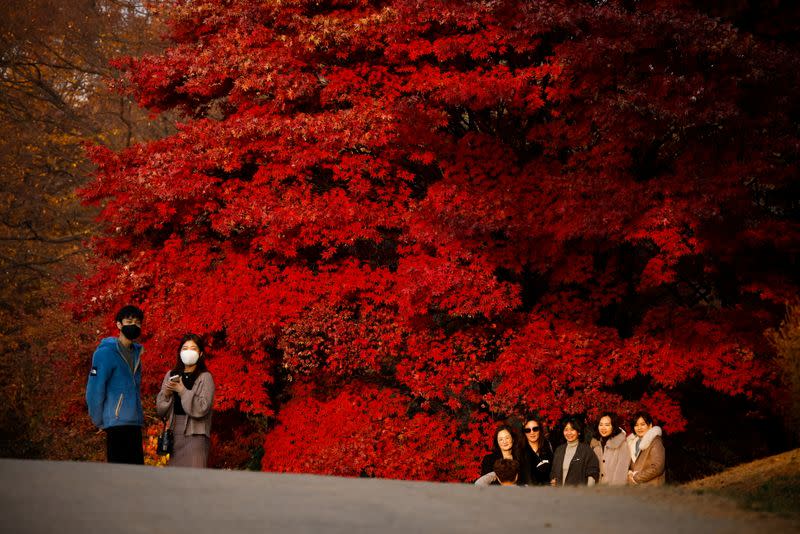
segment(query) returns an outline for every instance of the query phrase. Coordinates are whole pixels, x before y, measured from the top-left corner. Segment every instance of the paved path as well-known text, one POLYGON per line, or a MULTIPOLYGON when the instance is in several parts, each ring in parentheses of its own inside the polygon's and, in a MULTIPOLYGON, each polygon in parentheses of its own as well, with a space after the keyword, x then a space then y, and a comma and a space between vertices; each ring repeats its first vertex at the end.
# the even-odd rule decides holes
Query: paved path
POLYGON ((0 460, 0 532, 17 534, 36 533, 121 533, 224 534, 277 532, 294 534, 308 532, 344 533, 373 532, 387 533, 440 532, 503 534, 523 532, 560 532, 572 534, 598 532, 647 534, 697 532, 765 532, 769 527, 762 520, 747 515, 709 510, 659 491, 533 488, 479 488, 469 485, 209 470, 177 469, 85 463, 0 460))

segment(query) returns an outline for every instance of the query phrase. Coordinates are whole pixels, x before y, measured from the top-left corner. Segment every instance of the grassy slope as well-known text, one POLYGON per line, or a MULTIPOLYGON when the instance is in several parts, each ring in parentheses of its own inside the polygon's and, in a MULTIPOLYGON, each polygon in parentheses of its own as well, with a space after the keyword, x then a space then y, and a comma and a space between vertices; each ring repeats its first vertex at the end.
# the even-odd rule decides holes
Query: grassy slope
POLYGON ((748 509, 774 513, 792 519, 800 519, 800 448, 791 451, 734 467, 715 475, 687 483, 684 487, 691 489, 698 493, 708 492, 733 498, 742 506, 748 509))

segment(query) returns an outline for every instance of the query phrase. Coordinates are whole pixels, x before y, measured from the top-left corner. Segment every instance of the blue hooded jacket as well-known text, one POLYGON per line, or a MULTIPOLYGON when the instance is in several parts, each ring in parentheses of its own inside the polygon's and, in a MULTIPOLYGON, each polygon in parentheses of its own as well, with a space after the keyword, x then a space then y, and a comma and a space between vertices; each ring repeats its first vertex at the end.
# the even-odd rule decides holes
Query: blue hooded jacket
POLYGON ((140 395, 141 381, 141 356, 143 349, 141 344, 132 343, 134 366, 133 372, 119 350, 116 337, 109 337, 101 341, 93 356, 91 370, 87 381, 86 398, 90 417, 95 425, 102 429, 124 425, 143 426, 143 413, 140 395))

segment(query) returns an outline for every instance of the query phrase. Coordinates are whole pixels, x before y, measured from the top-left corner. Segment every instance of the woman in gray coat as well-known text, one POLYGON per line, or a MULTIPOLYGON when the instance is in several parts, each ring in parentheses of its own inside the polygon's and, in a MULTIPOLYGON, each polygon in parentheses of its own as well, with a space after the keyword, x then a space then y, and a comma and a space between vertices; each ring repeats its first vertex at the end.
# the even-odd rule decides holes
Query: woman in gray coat
POLYGON ((588 445, 582 442, 583 434, 583 424, 578 418, 570 417, 564 421, 562 428, 566 443, 559 446, 554 453, 552 469, 550 477, 552 486, 573 485, 594 485, 599 477, 599 463, 597 457, 588 445))
POLYGON ((609 412, 604 412, 597 423, 598 437, 591 440, 591 446, 599 461, 600 467, 600 474, 599 485, 626 485, 628 473, 631 462, 631 458, 626 441, 626 432, 620 427, 616 414, 609 412))
POLYGON ((212 375, 206 368, 203 339, 194 334, 187 334, 181 342, 175 367, 166 373, 156 402, 158 416, 167 421, 175 436, 173 451, 170 456, 168 465, 184 467, 206 467, 210 449, 210 437, 212 410, 215 387, 212 375))

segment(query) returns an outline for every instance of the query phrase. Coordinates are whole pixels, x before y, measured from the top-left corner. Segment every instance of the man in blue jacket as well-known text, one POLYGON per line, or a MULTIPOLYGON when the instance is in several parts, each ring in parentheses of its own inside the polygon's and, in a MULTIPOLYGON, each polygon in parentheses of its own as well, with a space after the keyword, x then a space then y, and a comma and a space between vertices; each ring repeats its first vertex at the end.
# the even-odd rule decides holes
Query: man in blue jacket
POLYGON ((109 337, 102 340, 93 355, 91 369, 87 383, 86 398, 90 417, 95 425, 106 432, 107 446, 107 462, 112 463, 143 464, 142 430, 143 420, 143 413, 140 395, 142 345, 134 342, 140 335, 143 318, 143 311, 135 306, 129 305, 122 308, 116 315, 116 325, 120 332, 118 337, 109 337))

